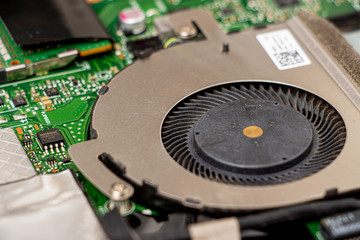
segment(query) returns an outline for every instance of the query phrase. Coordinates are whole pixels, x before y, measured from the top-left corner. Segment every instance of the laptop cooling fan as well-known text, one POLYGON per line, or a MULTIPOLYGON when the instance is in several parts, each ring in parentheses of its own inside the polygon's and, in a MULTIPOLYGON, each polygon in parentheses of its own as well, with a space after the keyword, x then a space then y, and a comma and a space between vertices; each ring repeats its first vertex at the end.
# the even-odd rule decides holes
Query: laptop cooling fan
POLYGON ((153 206, 168 209, 184 209, 202 211, 231 212, 266 209, 291 205, 358 190, 360 183, 360 150, 357 139, 360 133, 360 96, 356 81, 360 75, 354 64, 360 62, 359 57, 344 40, 332 25, 312 15, 303 14, 283 23, 228 35, 224 34, 210 15, 202 10, 179 11, 156 22, 171 31, 187 24, 195 24, 204 36, 201 40, 191 41, 157 52, 146 58, 139 60, 121 72, 106 86, 99 91, 99 97, 93 109, 91 132, 92 140, 70 146, 70 155, 84 175, 107 196, 111 196, 111 187, 114 183, 123 182, 134 187, 136 196, 147 199, 153 206))
POLYGON ((162 130, 162 136, 165 147, 173 159, 186 169, 204 178, 226 183, 246 185, 262 185, 283 183, 300 179, 318 171, 330 164, 339 154, 345 142, 346 134, 344 123, 336 110, 323 100, 312 94, 302 90, 277 84, 249 83, 223 85, 204 90, 189 97, 177 105, 168 115, 164 122, 162 130))

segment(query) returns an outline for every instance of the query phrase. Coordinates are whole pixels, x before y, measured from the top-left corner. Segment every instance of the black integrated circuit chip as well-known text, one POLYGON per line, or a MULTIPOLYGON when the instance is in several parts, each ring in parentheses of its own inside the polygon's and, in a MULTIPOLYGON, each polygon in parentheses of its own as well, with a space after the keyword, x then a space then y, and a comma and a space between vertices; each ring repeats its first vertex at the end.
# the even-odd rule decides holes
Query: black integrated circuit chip
POLYGON ((23 143, 25 147, 30 147, 33 143, 33 141, 31 139, 27 138, 25 139, 23 139, 22 142, 23 143))
POLYGON ((78 85, 78 80, 74 78, 73 80, 72 78, 72 82, 74 86, 78 85))
POLYGON ((55 88, 49 88, 45 89, 45 92, 47 96, 52 97, 50 96, 55 96, 59 95, 59 91, 58 89, 54 87, 55 88))
POLYGON ((110 36, 97 17, 91 6, 83 0, 38 0, 34 1, 14 0, 2 0, 0 3, 0 15, 10 33, 18 46, 27 46, 39 44, 45 44, 63 41, 67 41, 95 39, 110 39, 110 36))
POLYGON ((229 15, 233 13, 233 10, 230 8, 225 8, 221 9, 221 14, 224 15, 229 15))
POLYGON ((65 165, 66 164, 71 162, 71 159, 66 157, 64 157, 63 159, 62 157, 62 161, 65 165))
POLYGON ((64 143, 64 138, 59 130, 60 129, 55 128, 51 129, 42 131, 36 133, 36 135, 39 141, 43 148, 45 147, 49 147, 51 145, 59 144, 64 143))
POLYGON ((55 157, 48 157, 50 158, 46 158, 46 163, 49 165, 55 165, 56 164, 56 160, 55 157))
POLYGON ((51 163, 51 162, 55 162, 56 161, 55 157, 49 157, 51 158, 46 158, 46 162, 51 163))
POLYGON ((293 7, 294 6, 299 5, 299 1, 297 0, 275 0, 276 4, 281 8, 293 7))
POLYGON ((4 104, 4 102, 2 98, 0 96, 0 106, 3 106, 4 104))
POLYGON ((12 101, 15 107, 17 107, 24 106, 28 104, 25 98, 21 96, 19 96, 14 98, 13 97, 12 101))

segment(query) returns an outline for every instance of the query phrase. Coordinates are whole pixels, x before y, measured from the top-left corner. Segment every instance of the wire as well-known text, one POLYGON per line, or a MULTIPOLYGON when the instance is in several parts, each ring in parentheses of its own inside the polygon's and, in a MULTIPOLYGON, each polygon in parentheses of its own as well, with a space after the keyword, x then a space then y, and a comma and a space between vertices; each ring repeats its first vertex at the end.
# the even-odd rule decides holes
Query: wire
POLYGON ((281 208, 260 213, 246 216, 242 217, 238 217, 241 229, 254 229, 261 230, 266 229, 272 226, 284 223, 300 221, 307 221, 313 219, 317 220, 323 217, 342 212, 354 210, 360 208, 360 200, 352 198, 335 200, 330 200, 308 203, 302 204, 294 206, 281 208))
POLYGON ((175 37, 173 37, 169 39, 165 42, 164 47, 165 49, 170 47, 176 44, 181 43, 183 42, 179 39, 175 37))

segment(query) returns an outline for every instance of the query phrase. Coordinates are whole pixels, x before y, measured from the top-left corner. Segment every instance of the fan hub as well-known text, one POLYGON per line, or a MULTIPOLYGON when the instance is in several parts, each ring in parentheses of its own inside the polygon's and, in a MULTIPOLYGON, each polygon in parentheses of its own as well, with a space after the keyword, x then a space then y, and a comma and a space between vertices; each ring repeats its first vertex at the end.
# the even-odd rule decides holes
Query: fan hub
POLYGON ((263 129, 261 127, 255 126, 249 126, 245 128, 244 127, 243 133, 246 137, 253 138, 257 138, 263 135, 263 129))
POLYGON ((279 171, 293 166, 305 158, 311 150, 313 139, 313 132, 312 127, 308 120, 299 112, 295 108, 267 100, 239 100, 218 105, 207 112, 200 118, 194 126, 193 137, 195 150, 204 160, 217 167, 231 172, 259 174, 279 171))

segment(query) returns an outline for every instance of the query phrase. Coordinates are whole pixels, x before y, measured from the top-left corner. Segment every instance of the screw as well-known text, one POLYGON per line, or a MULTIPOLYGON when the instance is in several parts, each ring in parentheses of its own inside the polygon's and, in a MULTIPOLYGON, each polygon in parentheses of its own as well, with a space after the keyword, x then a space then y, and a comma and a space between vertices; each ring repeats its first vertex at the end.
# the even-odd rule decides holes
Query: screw
POLYGON ((188 24, 179 28, 179 30, 177 32, 178 37, 184 39, 188 39, 192 38, 196 36, 198 32, 194 25, 192 24, 188 24))
POLYGON ((109 209, 113 209, 113 208, 117 207, 120 213, 124 214, 131 210, 132 205, 131 204, 129 200, 133 192, 129 187, 122 183, 115 183, 112 185, 111 192, 111 200, 108 205, 109 209))
POLYGON ((131 192, 131 191, 125 184, 121 183, 115 183, 112 185, 111 192, 111 198, 115 201, 119 201, 131 197, 129 196, 131 192))

